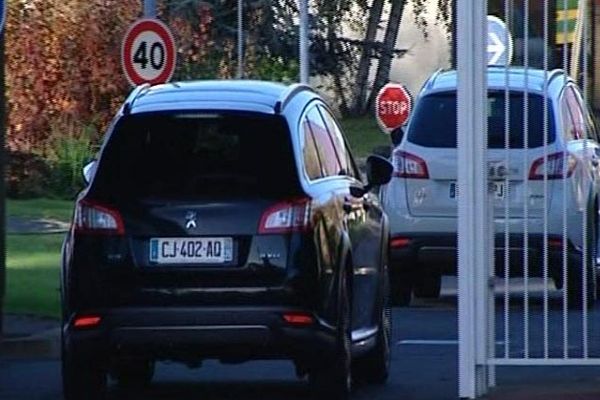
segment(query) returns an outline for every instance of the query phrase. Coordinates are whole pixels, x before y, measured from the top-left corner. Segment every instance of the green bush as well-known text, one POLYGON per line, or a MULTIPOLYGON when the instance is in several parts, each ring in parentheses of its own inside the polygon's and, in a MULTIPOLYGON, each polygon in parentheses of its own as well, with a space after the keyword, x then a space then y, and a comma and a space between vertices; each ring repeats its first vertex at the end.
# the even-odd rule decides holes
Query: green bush
POLYGON ((46 195, 48 191, 49 179, 51 168, 47 161, 40 155, 24 152, 8 150, 7 155, 7 168, 6 172, 7 196, 14 199, 23 199, 39 197, 46 195))
POLYGON ((282 82, 288 84, 296 81, 299 73, 299 66, 297 61, 293 59, 289 60, 283 59, 282 57, 264 56, 258 59, 249 74, 251 78, 272 81, 282 82))
POLYGON ((92 123, 84 124, 70 120, 63 120, 53 125, 48 149, 46 153, 47 159, 51 167, 51 174, 49 184, 51 195, 62 198, 71 198, 79 191, 83 188, 84 184, 82 170, 86 163, 90 161, 94 156, 95 152, 95 139, 98 135, 95 127, 92 123))

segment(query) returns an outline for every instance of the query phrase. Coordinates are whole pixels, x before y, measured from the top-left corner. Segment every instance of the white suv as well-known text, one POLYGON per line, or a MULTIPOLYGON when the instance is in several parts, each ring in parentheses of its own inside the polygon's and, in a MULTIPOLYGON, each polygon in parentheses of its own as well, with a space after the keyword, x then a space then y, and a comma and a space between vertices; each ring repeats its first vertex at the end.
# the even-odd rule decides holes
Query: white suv
MULTIPOLYGON (((567 265, 568 304, 579 308, 583 303, 583 266, 587 265, 588 304, 592 304, 596 297, 595 261, 598 227, 598 159, 600 152, 595 124, 576 84, 561 69, 548 72, 533 69, 488 67, 488 157, 494 192, 497 274, 503 277, 506 231, 508 232, 510 276, 523 276, 524 248, 528 248, 530 276, 542 276, 544 242, 548 245, 549 275, 559 289, 563 287, 563 264, 567 265), (563 228, 567 233, 568 262, 563 262, 563 228), (546 103, 547 107, 547 135, 544 134, 544 107, 546 103), (544 209, 548 212, 546 240, 544 233, 544 209), (583 225, 587 228, 588 247, 584 245, 583 225), (509 123, 505 125, 505 113, 509 112, 509 123), (547 197, 543 188, 547 176, 547 197), (584 258, 583 249, 587 247, 588 251, 584 258)), ((457 124, 457 71, 439 71, 425 83, 406 131, 398 130, 392 138, 396 145, 392 157, 395 169, 394 178, 381 192, 382 202, 390 220, 392 236, 391 269, 393 293, 397 304, 409 305, 413 293, 421 297, 438 297, 440 292, 441 274, 456 274, 457 258, 456 234, 457 230, 457 124)))

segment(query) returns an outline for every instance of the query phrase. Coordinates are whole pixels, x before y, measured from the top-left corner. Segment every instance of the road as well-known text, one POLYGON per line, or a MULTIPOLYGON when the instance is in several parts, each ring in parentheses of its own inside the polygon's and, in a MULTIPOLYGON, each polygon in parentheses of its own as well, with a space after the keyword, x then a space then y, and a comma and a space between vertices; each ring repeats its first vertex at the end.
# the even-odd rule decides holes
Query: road
MULTIPOLYGON (((359 400, 373 399, 384 400, 455 400, 457 396, 457 327, 455 297, 447 296, 435 301, 419 301, 411 308, 394 308, 394 348, 391 376, 387 386, 357 386, 353 398, 359 400)), ((308 383, 296 379, 292 363, 279 362, 254 362, 235 365, 223 365, 217 362, 207 362, 199 369, 191 370, 177 364, 159 363, 153 384, 141 394, 121 393, 112 386, 108 399, 178 399, 293 400, 310 398, 308 383)), ((488 399, 566 400, 571 398, 583 400, 600 398, 600 367, 538 368, 498 368, 498 387, 488 399)), ((0 359, 0 399, 21 400, 61 400, 59 360, 49 359, 15 360, 0 359)), ((514 352, 523 344, 519 339, 523 313, 520 304, 511 308, 514 352)), ((600 346, 597 334, 600 329, 597 323, 591 323, 592 353, 600 346)), ((531 312, 532 321, 539 319, 542 307, 534 301, 531 312)), ((572 342, 573 352, 578 351, 580 341, 574 333, 572 342)), ((600 311, 594 310, 589 321, 600 321, 600 311)), ((541 339, 535 335, 531 339, 532 349, 537 347, 541 339)), ((560 315, 560 305, 552 304, 552 311, 560 315)), ((446 288, 446 294, 452 293, 452 288, 446 288)), ((572 329, 577 330, 577 323, 572 329)))

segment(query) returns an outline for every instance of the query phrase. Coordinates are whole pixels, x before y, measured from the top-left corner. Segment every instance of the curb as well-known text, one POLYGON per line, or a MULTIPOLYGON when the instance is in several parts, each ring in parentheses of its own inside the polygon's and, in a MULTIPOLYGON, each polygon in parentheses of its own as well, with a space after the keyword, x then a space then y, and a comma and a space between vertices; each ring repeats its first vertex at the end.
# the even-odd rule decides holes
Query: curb
POLYGON ((33 358, 50 358, 54 359, 60 357, 60 328, 56 328, 28 336, 16 337, 9 337, 0 339, 0 358, 26 359, 33 358))

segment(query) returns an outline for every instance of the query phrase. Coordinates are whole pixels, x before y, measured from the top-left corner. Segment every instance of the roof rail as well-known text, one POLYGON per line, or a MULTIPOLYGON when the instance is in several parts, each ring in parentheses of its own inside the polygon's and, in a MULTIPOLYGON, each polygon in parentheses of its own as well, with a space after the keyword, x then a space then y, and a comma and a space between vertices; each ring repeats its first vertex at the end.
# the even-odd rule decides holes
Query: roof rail
MULTIPOLYGON (((548 78, 548 85, 554 79, 559 76, 564 75, 566 75, 566 72, 562 69, 558 69, 558 68, 551 71, 550 72, 548 78)), ((568 75, 567 78, 568 79, 569 79, 568 75)))
POLYGON ((441 69, 436 70, 425 83, 423 86, 423 89, 432 89, 433 86, 436 80, 439 76, 441 73, 446 71, 447 70, 443 68, 439 68, 441 69))
POLYGON ((314 93, 315 92, 313 88, 306 84, 297 83, 289 86, 281 95, 277 101, 274 106, 274 110, 276 114, 281 113, 289 101, 297 94, 305 90, 310 91, 314 93))
POLYGON ((150 89, 151 85, 148 83, 144 83, 135 87, 127 98, 123 107, 123 113, 126 115, 130 114, 132 108, 134 103, 140 95, 150 89))

